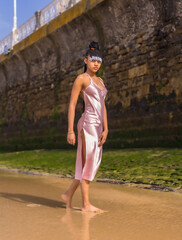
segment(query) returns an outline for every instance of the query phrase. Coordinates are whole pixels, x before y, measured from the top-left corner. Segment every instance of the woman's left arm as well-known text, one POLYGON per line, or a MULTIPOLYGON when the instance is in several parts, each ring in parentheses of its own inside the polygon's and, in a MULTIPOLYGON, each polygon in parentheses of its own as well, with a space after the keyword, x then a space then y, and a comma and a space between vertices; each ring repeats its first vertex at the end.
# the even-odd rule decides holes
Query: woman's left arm
POLYGON ((105 104, 105 103, 104 101, 104 105, 103 120, 103 127, 104 129, 99 138, 99 145, 98 145, 99 147, 104 144, 107 138, 108 133, 108 129, 107 116, 107 112, 105 104))
POLYGON ((104 104, 104 108, 103 119, 103 123, 104 131, 108 133, 108 127, 107 116, 107 112, 105 104, 105 101, 104 104))

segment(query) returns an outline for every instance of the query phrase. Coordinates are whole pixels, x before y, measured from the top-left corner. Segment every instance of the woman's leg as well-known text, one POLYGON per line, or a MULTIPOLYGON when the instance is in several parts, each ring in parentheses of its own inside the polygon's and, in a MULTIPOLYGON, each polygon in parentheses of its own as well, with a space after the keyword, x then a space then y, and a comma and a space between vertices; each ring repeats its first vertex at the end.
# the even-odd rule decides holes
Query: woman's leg
MULTIPOLYGON (((102 210, 100 209, 95 207, 90 203, 89 198, 89 187, 90 181, 85 179, 82 179, 81 182, 82 199, 82 211, 87 211, 91 212, 96 211, 102 210)), ((86 146, 84 132, 82 128, 81 132, 82 144, 82 170, 83 168, 85 163, 86 155, 86 146)))
POLYGON ((90 205, 89 196, 89 187, 90 181, 85 179, 82 179, 81 182, 82 199, 82 208, 86 207, 90 205))
MULTIPOLYGON (((68 190, 61 195, 61 197, 66 203, 66 208, 71 208, 71 203, 73 195, 80 183, 80 180, 74 179, 68 190)), ((83 143, 83 128, 81 131, 82 147, 82 169, 83 169, 85 162, 85 140, 83 143)))
POLYGON ((85 212, 101 212, 102 210, 98 208, 97 208, 90 203, 89 198, 89 187, 90 181, 85 179, 82 179, 81 182, 82 200, 83 198, 82 203, 82 211, 85 212))
POLYGON ((61 195, 61 198, 66 202, 66 206, 67 210, 69 208, 71 208, 71 203, 73 195, 80 183, 80 180, 74 179, 72 183, 67 191, 61 195))
MULTIPOLYGON (((80 180, 76 179, 74 179, 68 190, 61 195, 61 197, 66 203, 66 208, 71 208, 71 203, 73 195, 80 183, 80 180)), ((85 149, 85 140, 84 142, 82 141, 82 160, 84 159, 85 161, 85 151, 84 153, 83 149, 85 149)), ((81 139, 83 139, 83 128, 81 131, 81 139)), ((84 166, 84 163, 86 162, 82 161, 82 170, 84 166)))

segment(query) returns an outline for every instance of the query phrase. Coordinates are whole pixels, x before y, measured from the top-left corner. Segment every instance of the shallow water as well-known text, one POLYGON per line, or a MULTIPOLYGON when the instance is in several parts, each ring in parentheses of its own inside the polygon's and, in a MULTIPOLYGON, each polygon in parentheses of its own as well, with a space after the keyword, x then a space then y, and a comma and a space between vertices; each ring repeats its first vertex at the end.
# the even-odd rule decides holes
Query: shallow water
POLYGON ((5 240, 36 240, 64 239, 71 240, 161 240, 182 240, 182 194, 174 192, 162 192, 145 189, 140 189, 123 185, 118 185, 103 183, 99 183, 94 181, 90 183, 90 202, 94 205, 108 212, 100 213, 83 213, 80 211, 82 202, 80 186, 74 195, 72 205, 75 210, 66 211, 65 204, 60 197, 61 193, 65 191, 71 183, 73 179, 60 178, 45 176, 40 176, 9 172, 1 170, 0 173, 0 239, 5 240))

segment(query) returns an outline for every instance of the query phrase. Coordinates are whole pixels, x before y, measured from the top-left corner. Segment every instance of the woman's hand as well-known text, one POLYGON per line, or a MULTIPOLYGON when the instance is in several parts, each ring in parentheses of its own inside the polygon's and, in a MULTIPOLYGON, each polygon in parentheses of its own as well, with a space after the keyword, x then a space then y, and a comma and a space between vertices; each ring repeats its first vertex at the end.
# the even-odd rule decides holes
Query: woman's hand
POLYGON ((72 132, 68 132, 67 135, 67 142, 70 144, 75 145, 75 135, 74 131, 72 132))
POLYGON ((100 143, 99 143, 98 147, 99 145, 99 147, 105 143, 108 133, 108 131, 104 130, 99 138, 100 143))

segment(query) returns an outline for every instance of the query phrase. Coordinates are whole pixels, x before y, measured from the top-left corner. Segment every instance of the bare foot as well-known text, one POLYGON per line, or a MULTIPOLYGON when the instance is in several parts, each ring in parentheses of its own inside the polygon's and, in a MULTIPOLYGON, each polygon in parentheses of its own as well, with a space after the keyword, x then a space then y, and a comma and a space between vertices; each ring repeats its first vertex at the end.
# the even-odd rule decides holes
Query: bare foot
POLYGON ((62 196, 61 197, 64 202, 66 202, 66 208, 69 209, 73 209, 71 206, 71 198, 65 193, 64 193, 60 195, 62 196))
POLYGON ((105 212, 101 209, 97 208, 91 204, 88 205, 84 207, 82 207, 82 212, 100 212, 98 213, 105 212))

